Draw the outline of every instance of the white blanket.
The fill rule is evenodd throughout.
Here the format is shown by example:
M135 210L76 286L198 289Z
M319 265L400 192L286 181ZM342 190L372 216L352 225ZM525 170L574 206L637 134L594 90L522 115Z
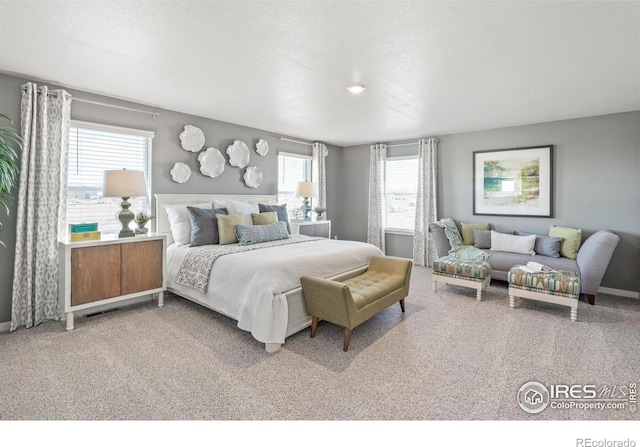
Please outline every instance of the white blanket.
M323 239L300 243L238 253L219 257L213 265L208 290L206 294L189 287L179 285L175 283L176 275L189 248L188 246L171 245L167 251L168 267L167 276L169 289L182 296L186 297L237 320L239 328L251 332L254 338L265 343L284 343L287 325L288 307L284 293L300 286L300 276L309 275L326 278L368 264L371 256L382 254L377 247L363 242Z

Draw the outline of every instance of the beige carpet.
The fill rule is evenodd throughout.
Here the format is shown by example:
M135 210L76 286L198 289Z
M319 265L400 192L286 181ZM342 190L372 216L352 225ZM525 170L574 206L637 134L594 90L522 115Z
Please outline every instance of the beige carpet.
M595 307L580 301L577 323L569 321L569 308L521 300L515 309L509 309L505 283L495 282L482 302L476 302L474 290L442 285L436 295L431 290L430 269L415 267L404 316L396 304L353 331L349 353L342 352L342 328L321 322L316 339L309 339L309 328L289 338L281 351L271 355L246 332L237 329L234 321L169 294L163 309L149 302L91 318L77 318L75 331L66 332L62 322L48 322L32 329L0 334L0 420L569 420L634 420L639 414L624 410L547 409L536 415L528 415L517 405L516 394L524 382L537 381L546 384L592 384L618 388L640 380L640 300L599 294Z

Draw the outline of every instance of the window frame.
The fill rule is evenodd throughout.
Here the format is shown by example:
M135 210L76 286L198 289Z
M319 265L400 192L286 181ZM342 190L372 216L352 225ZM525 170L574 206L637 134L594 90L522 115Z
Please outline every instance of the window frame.
M145 178L147 191L146 200L143 207L145 211L150 212L152 205L152 168L153 140L155 136L155 132L147 130L131 128L79 120L70 120L68 151L71 152L73 134L72 129L95 131L143 138L147 139L145 151L142 163L144 167ZM69 218L69 185L70 177L67 170L65 179L67 190L67 203L65 215L65 226L72 222ZM110 234L117 234L118 230L108 230L106 231L99 226L98 231L101 231L103 235ZM68 169L72 168L70 165L72 159L69 152L67 164ZM105 166L104 169L114 169L114 166ZM119 209L114 209L115 214ZM118 221L114 216L114 222Z
M387 187L388 183L387 178L387 169L389 160L390 161L415 160L417 165L419 157L417 153L412 155L392 156L386 158L385 163L385 181L384 202L385 200L384 209L384 217L385 225L384 232L387 234L408 235L412 236L415 235L415 219L414 222L413 229L410 230L401 228L387 227L388 218L387 211ZM418 179L416 175L416 177L415 194L417 203L417 197Z
M312 181L313 167L313 156L304 154L293 153L284 151L277 151L278 161L278 188L277 195L280 204L281 189L280 191L280 156L285 157L299 159L303 160L306 162L303 168L303 174L304 178L298 181ZM291 213L292 209L287 209L291 219ZM313 198L309 201L312 203ZM291 193L295 194L295 190ZM313 204L311 204L311 205L313 209Z

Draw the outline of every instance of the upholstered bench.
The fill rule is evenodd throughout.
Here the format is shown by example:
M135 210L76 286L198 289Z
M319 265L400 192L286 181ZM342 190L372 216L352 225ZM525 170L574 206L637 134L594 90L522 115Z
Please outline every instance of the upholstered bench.
M571 308L570 315L572 321L577 321L578 300L581 288L580 277L580 273L560 270L556 270L549 272L537 272L531 273L518 268L521 266L514 266L508 273L510 307L514 309L516 297L535 300L567 306Z
M318 324L320 320L325 320L337 325L344 327L344 339L343 350L347 352L350 340L351 332L354 328L393 304L400 301L401 311L405 312L404 299L408 294L412 265L412 260L387 256L373 256L370 261L368 268L364 273L341 282L308 276L301 277L301 284L308 313L312 316L311 337L315 337Z
M480 302L483 288L489 290L491 278L491 265L486 261L478 261L462 259L447 256L435 260L433 264L432 281L433 292L437 292L437 282L473 288L477 290L476 297Z

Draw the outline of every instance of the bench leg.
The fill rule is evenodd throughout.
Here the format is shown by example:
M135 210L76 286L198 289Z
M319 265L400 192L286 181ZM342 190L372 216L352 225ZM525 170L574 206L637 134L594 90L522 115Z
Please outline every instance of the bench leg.
M348 351L349 343L350 342L351 330L345 327L344 330L344 336L343 351L346 352Z
M577 305L571 307L571 321L575 322L576 320L577 322Z
M477 300L477 301L481 301L482 291L482 284L480 284L480 286L477 290L476 296Z
M404 314L405 310L405 305L404 298L399 301L401 308L401 310Z
M319 321L319 318L317 317L312 317L311 334L311 338L313 338L315 337Z
M432 288L433 292L437 292L437 282L434 280L432 280Z
M510 308L512 308L512 310L515 306L515 295L510 294L509 296L509 300Z

